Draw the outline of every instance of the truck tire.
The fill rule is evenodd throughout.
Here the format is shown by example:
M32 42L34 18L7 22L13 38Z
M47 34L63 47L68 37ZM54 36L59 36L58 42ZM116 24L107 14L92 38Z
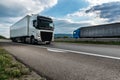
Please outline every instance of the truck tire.
M52 43L50 42L45 43L48 45L49 45Z
M30 43L33 44L37 44L37 42L34 37L31 37Z
M31 37L30 42L32 44L36 43L34 41L34 37Z
M12 42L17 42L16 39L17 38L12 38L12 40L11 38Z
M26 37L22 38L22 43L26 43L26 38L24 38Z
M11 39L13 43L14 41L15 43L15 40Z

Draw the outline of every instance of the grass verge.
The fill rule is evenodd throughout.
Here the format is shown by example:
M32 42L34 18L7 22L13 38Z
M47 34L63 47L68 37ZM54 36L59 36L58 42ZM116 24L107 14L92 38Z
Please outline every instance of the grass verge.
M61 40L57 41L57 40L54 42L64 42L71 43L75 43L88 44L99 44L112 45L120 45L120 42L111 41L107 42L99 41L61 41L63 40L59 41Z
M47 80L37 76L37 79L33 78L30 77L32 76L30 76L32 72L31 70L24 65L15 60L9 53L8 55L8 52L4 50L4 49L0 47L0 80ZM27 75L29 75L30 78L29 79Z

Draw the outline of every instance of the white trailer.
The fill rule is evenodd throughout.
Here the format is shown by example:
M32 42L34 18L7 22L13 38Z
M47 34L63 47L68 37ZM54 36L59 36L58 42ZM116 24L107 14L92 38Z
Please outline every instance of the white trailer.
M26 43L26 42L34 44L36 43L43 42L47 44L48 44L52 43L50 42L54 40L54 36L53 31L54 33L54 27L53 20L51 18L43 16L37 15L28 15L26 16L20 20L10 27L10 37L13 42L20 42L18 41L22 42Z

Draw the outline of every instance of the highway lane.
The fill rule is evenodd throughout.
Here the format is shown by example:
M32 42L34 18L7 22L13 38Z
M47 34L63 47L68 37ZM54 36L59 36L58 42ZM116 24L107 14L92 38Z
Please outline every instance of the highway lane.
M97 56L108 57L109 58L120 59L120 46L114 45L102 45L98 44L100 45L94 44L81 44L71 43L67 43L55 42L50 45L45 45L43 46L48 47L62 49L73 51L83 52L83 54L86 53L89 55L90 54Z
M51 48L48 48L42 47L46 45L33 45L17 43L13 43L9 41L1 41L0 44L1 45L8 51L18 59L24 63L28 65L33 69L37 71L38 73L48 77L49 79L56 80L120 80L120 60L118 60L106 58L99 57L86 55L73 53L68 51L64 51L58 50L60 49L55 50ZM54 45L54 47L59 44L64 45L61 43L53 43L52 46ZM115 50L117 47L115 48L114 46ZM65 42L64 44L66 45ZM83 45L86 46L88 45ZM112 48L111 46L110 48Z

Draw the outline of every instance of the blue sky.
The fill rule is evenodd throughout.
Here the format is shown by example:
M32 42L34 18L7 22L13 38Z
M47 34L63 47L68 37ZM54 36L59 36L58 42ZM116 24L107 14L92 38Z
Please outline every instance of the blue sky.
M56 5L51 8L47 9L40 14L45 15L47 15L52 16L57 18L66 16L67 14L72 13L79 10L80 8L84 8L84 7L88 6L88 3L83 0L59 0L57 4L58 5Z
M5 35L3 36L9 37L9 30L10 26L23 17L28 14L32 14L30 13L37 14L35 13L42 15L52 17L54 21L55 25L55 33L66 33L70 34L76 29L80 27L83 27L93 25L105 24L117 22L120 22L120 0L18 0L1 0L0 3L0 35Z

